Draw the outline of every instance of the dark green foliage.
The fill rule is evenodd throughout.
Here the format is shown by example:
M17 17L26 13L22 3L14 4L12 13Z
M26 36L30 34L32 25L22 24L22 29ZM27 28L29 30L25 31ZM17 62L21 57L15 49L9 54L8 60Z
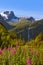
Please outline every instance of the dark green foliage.
M18 42L18 46L19 44L20 46L25 44L25 41L17 38L17 37L16 33L10 32L9 33L1 23L0 25L0 47L2 48L7 47L13 45L11 46L16 46L16 42Z
M41 33L37 35L35 39L29 40L31 41L26 44L34 48L34 47L38 48L37 47L41 48L39 47L43 48L43 34Z

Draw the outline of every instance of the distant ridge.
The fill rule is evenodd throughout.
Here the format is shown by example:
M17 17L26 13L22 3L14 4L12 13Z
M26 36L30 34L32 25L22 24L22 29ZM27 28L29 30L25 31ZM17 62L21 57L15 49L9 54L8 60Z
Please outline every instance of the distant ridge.
M31 22L36 20L32 17L27 17L29 18L24 17L19 17L15 16L14 12L12 11L5 11L1 13L0 14L4 19L5 20L8 22L18 22L19 20L23 20L25 18L25 19L30 21Z

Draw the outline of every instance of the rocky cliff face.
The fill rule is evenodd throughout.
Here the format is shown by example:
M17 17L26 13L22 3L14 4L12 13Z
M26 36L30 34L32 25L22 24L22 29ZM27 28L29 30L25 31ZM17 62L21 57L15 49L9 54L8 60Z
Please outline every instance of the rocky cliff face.
M15 16L14 12L12 11L6 11L0 14L4 19L5 20L8 22L15 22L19 20L19 18Z

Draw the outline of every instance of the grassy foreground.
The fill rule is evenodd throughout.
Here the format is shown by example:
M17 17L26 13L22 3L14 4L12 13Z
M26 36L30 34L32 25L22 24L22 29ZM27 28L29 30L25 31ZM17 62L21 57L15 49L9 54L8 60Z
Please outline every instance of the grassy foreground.
M18 46L18 45L17 43L15 48L11 47L13 46L7 48L5 47L2 51L0 48L0 65L43 65L43 48L36 48L30 47L27 45L22 46Z

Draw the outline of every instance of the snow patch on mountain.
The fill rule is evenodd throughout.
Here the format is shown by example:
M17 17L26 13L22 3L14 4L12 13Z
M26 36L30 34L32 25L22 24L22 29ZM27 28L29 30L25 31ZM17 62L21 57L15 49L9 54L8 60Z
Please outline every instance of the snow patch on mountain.
M7 19L8 19L8 16L6 14L2 13L0 13L1 16Z

